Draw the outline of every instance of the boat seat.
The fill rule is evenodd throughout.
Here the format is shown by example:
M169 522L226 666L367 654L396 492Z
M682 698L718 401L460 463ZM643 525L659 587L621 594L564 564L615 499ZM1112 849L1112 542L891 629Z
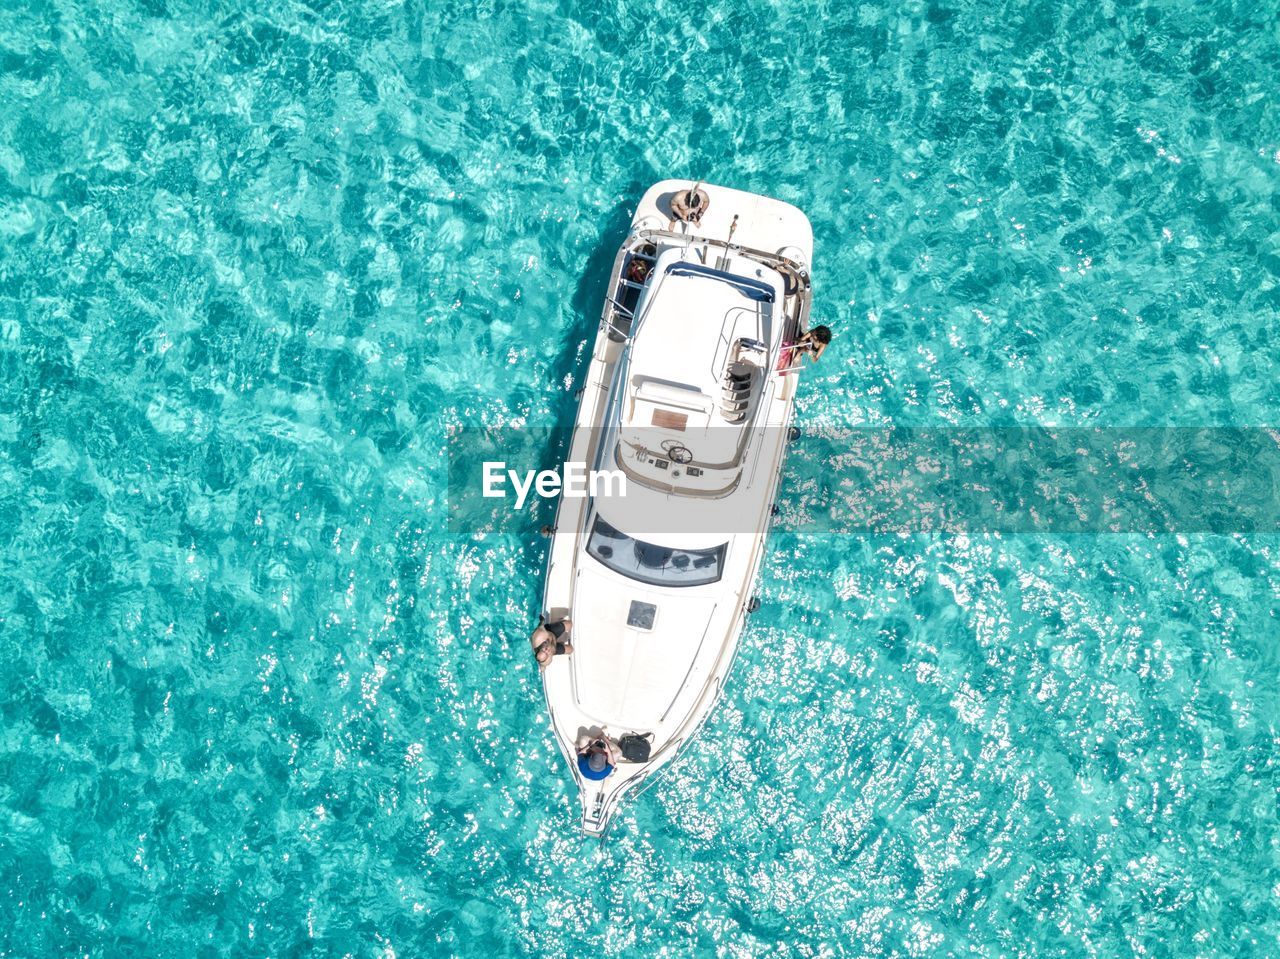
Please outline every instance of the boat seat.
M646 377L636 377L635 399L659 406L690 410L702 413L710 413L714 406L713 399L694 387Z

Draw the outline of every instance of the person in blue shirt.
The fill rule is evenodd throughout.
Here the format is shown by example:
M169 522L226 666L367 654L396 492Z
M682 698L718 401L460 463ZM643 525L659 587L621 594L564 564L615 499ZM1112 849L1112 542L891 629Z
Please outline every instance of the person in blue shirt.
M601 729L595 732L585 731L579 735L576 745L577 751L577 761L579 772L587 779L597 781L607 778L612 772L621 758L620 751L614 740Z

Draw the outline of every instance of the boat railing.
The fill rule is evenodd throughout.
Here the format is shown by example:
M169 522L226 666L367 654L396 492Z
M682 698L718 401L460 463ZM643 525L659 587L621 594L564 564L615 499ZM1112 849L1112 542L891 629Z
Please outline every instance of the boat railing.
M608 329L612 337L616 337L617 342L625 341L629 336L630 325L634 318L634 315L626 314L626 325L617 322L619 305L617 305L610 296L609 301L616 308L609 311L604 320L604 324Z
M691 237L683 233L667 230L652 229L640 231L637 236L677 240L683 243L693 240L698 243L702 243L745 255L762 261L784 264L796 270L799 275L807 281L808 273L805 265L783 255L753 248L730 242L701 236Z

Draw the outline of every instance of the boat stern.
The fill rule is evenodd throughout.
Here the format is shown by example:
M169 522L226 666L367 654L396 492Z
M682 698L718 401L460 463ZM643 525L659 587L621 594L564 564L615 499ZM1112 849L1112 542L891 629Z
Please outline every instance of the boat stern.
M672 202L695 186L710 200L698 221L687 225L690 236L731 243L741 247L782 256L807 269L813 257L813 230L807 217L800 209L784 201L731 188L687 180L669 179L655 184L643 196L633 217L632 230L673 230L681 226Z

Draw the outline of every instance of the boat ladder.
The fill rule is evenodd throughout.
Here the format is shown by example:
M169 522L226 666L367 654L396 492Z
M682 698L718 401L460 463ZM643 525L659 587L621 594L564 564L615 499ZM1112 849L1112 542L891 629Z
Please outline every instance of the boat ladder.
M753 379L751 365L743 363L735 363L730 365L726 371L721 398L721 411L723 418L732 423L741 423L746 417L751 395Z

